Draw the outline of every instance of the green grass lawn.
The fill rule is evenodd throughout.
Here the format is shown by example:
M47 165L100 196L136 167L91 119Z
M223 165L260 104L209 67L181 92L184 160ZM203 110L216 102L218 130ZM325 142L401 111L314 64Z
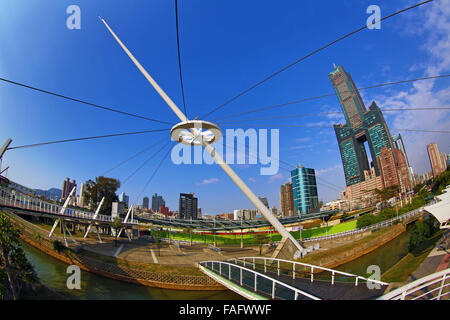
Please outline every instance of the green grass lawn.
M444 232L442 229L428 239L420 244L417 248L410 252L397 263L382 275L382 281L391 282L405 282L408 278L422 263L427 257L434 247L437 242L441 237Z
M307 238L323 236L356 229L357 220L347 222L328 227L323 227L321 228L302 230L302 238ZM216 235L216 240L217 244L228 244L233 245L240 244L241 238L240 233L235 235ZM214 243L214 235L204 235L193 233L192 236L192 240L208 243ZM189 241L190 237L189 233L171 233L171 238L177 240L184 240ZM243 240L244 244L257 244L253 234L243 234ZM267 243L272 237L272 241L281 241L281 236L277 233L273 233L272 236L267 233ZM291 233L295 239L298 239L300 235L300 231L293 231ZM160 232L160 237L167 238L169 233L165 231Z

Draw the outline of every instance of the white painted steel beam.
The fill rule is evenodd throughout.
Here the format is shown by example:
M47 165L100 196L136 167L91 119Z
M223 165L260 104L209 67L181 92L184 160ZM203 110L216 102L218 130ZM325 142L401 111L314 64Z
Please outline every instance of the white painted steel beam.
M255 206L283 237L284 238L289 238L301 253L303 249L300 245L278 220L262 202L250 189L243 181L231 168L216 151L210 144L207 144L202 138L202 144L205 148L219 165ZM183 113L142 66L138 61L120 40L112 30L103 18L100 17L101 20L125 52L162 98L179 118L183 122L188 122L187 118ZM193 129L190 130L194 136L198 133Z
M75 192L76 191L76 187L74 187L67 198L64 204L59 213L60 215L64 215L65 213L65 211L69 203L71 198ZM60 222L60 218L57 218L49 234L49 237L51 237L59 222Z
M8 138L1 148L0 149L0 159L1 159L3 155L6 151L10 144L11 144L12 140L11 138Z
M96 220L99 213L100 209L104 202L105 198L104 196L101 201L94 214L93 219L94 220ZM89 233L93 223L91 222L88 227L84 236L84 238L86 238L88 234Z

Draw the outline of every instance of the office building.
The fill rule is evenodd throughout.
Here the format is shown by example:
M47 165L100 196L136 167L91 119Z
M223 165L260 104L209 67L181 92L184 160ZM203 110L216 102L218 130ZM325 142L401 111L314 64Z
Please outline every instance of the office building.
M121 192L118 197L119 201L124 203L127 208L129 205L129 196L124 193L126 192Z
M180 193L179 204L179 218L182 219L197 219L198 209L198 200L194 195L193 193L186 194L182 193Z
M281 185L280 190L280 212L283 217L288 217L293 216L295 211L294 207L293 194L292 183L290 182L285 183L287 184Z
M435 178L439 175L446 170L446 167L444 168L443 160L436 143L432 143L427 145L427 149L431 167L433 176Z
M295 211L296 214L307 214L317 212L319 211L319 205L317 187L316 179L315 174L315 170L310 168L306 168L301 165L295 169L291 171L291 177L293 193L293 199Z
M65 201L74 187L76 188L77 187L76 182L75 180L71 181L70 180L68 177L66 180L64 180L62 189L61 198L64 202ZM75 196L75 192L73 195Z
M350 75L341 66L335 67L329 75L345 117L346 124L338 124L334 125L335 132L340 150L346 185L346 194L349 201L370 197L375 188L382 189L397 182L403 193L412 187L413 173L409 165L404 144L400 135L393 138L390 134L389 130L380 108L373 102L367 110ZM383 159L378 159L381 155ZM384 168L379 167L384 164Z
M162 196L159 195L158 196L156 192L152 197L152 204L151 209L152 207L153 212L159 212L159 208L162 206L165 206L165 202Z
M143 200L143 209L148 209L149 207L149 199L148 197L144 197Z
M259 197L259 198L264 205L268 208L269 208L269 206L268 201L266 197Z
M396 148L397 149L401 151L404 158L404 160L400 158L400 162L401 162L405 161L408 172L409 180L411 187L414 187L415 183L415 178L412 166L410 165L403 140L400 134L396 136L392 137L393 143ZM403 166L402 169L403 171Z
M85 184L83 183L81 183L80 188L80 190L77 205L81 207L85 207L86 205L85 188Z

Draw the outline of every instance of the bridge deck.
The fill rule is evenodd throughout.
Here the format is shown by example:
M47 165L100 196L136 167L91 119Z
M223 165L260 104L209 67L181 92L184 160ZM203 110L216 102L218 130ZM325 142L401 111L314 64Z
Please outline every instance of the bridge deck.
M330 281L315 279L311 282L310 278L300 278L292 279L292 276L282 275L278 276L276 273L260 271L257 271L303 291L325 300L368 300L375 299L383 294L387 286L380 286L380 289L369 289L366 283L360 283L356 286L354 282L351 283L347 282L340 282L336 281L333 285Z

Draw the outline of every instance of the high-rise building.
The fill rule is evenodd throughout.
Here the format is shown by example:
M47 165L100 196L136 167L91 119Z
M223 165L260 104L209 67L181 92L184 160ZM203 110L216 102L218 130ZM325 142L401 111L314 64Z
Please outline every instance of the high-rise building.
M319 205L317 187L316 179L315 174L315 170L310 168L306 168L302 166L297 166L297 168L291 171L291 177L293 193L293 198L294 206L296 213L307 214L319 211Z
M440 155L438 147L436 143L432 143L427 145L428 156L429 156L431 168L432 168L433 177L435 178L443 172L447 168L444 168L441 153Z
M118 198L120 202L123 202L127 208L129 205L129 196L124 193L126 192L121 192Z
M285 183L287 184L281 185L280 190L280 211L282 216L285 217L293 216L295 211L294 209L293 192L292 183L290 182Z
M74 180L71 182L69 178L65 179L67 180L64 180L62 189L61 198L64 202L65 201L74 187L76 188L76 181Z
M162 196L159 195L158 196L156 192L152 197L152 208L153 212L159 212L159 208L162 206L165 206L165 202Z
M400 134L396 136L392 137L393 142L395 147L402 152L404 159L406 162L406 166L408 170L409 181L412 188L415 184L415 178L413 170L409 162L404 143L402 138Z
M78 206L83 207L87 206L86 205L85 188L85 184L83 183L81 183L80 188L79 198L78 202Z
M148 209L149 207L149 199L148 197L144 197L143 200L143 209Z
M380 154L383 147L393 150L393 145L390 134L383 116L380 109L374 101L368 110L367 110L351 77L340 65L332 72L328 75L331 81L335 90L346 120L346 125L339 124L334 126L335 131L339 146L343 163L346 185L349 186L364 181L364 170L370 171L371 166L375 166L375 174L379 177L380 173L376 159ZM370 165L366 149L366 144L369 149L372 161Z
M447 169L447 161L448 163L447 154L444 152L441 153L442 163L444 171Z
M268 201L266 197L259 197L259 198L264 205L268 208L269 208L269 206Z
M182 219L197 219L198 209L198 200L194 195L193 193L186 194L182 193L180 193L179 204L179 218Z
M403 192L412 187L413 173L409 165L404 145L400 135L394 138L390 134L389 130L380 108L373 102L367 110L351 77L341 66L336 67L329 75L329 77L335 90L346 120L346 125L338 124L334 127L340 150L343 165L346 184L346 194L351 196L347 200L359 199L369 196L375 188L382 189L397 182ZM381 164L385 165L382 173ZM379 156L383 157L380 162Z

